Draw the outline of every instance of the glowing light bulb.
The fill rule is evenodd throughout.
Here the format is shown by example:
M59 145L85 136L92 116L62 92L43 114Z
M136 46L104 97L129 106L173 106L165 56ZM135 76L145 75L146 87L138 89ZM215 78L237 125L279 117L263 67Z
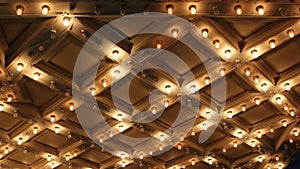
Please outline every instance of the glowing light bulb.
M205 38L209 37L208 36L208 29L202 29L201 33L202 31L202 36Z
M277 97L276 100L277 104L280 104L278 105L282 104L282 100L281 97Z
M266 92L268 89L268 87L266 83L263 83L261 86L263 91Z
M67 154L65 158L67 162L68 161L70 160L70 155Z
M37 134L38 132L38 127L34 127L33 130L33 134Z
M46 5L42 6L42 13L43 15L47 15L50 10L50 7Z
M295 116L295 114L294 110L290 110L290 116L293 117Z
M228 111L227 114L228 118L232 118L233 116L233 115L232 111Z
M242 7L240 5L236 5L234 8L235 11L237 15L241 15L242 13Z
M244 103L241 107L242 111L245 112L246 110L246 105Z
M90 92L91 96L95 96L96 94L96 88L95 87L91 87L90 90Z
M242 132L238 132L238 138L242 139L243 137L243 136Z
M51 169L54 169L55 167L55 163L51 163L50 166Z
M162 133L159 137L160 141L163 142L164 140L165 139L163 134Z
M118 60L119 56L119 51L118 50L114 50L113 49L112 54L114 60Z
M9 94L7 97L7 102L11 102L13 98L13 96Z
M192 131L191 134L193 136L195 136L195 131Z
M225 55L227 59L231 58L231 51L230 50L226 50L225 53Z
M220 68L222 69L219 69L220 76L225 76L225 68Z
M105 79L103 79L101 80L103 88L106 88L107 86L108 81Z
M260 6L257 6L256 11L257 11L259 15L264 15L264 7L262 5L258 5Z
M251 51L251 53L253 57L254 58L258 58L258 51L255 49Z
M271 49L272 47L272 49L276 47L275 40L273 39L269 41L269 45Z
M124 169L126 166L126 161L122 161L121 165Z
M196 14L196 6L195 5L191 5L189 8L191 14L194 15Z
M54 123L56 118L56 116L55 115L51 115L50 118L50 122Z
M141 161L142 159L143 161L144 156L143 153L140 153L139 157Z
M253 141L251 141L251 145L252 147L256 147L256 143L253 139Z
M35 72L34 75L33 79L37 81L38 79L39 81L40 73L36 72Z
M197 90L197 89L196 85L191 85L190 87L190 91L191 93L195 93Z
M165 88L167 94L171 94L172 90L170 85L166 85Z
M196 162L195 163L195 159L192 159L191 165L192 164L194 166Z
M289 142L292 143L294 142L292 138L289 138Z
M122 125L117 126L119 127L119 132L123 132L124 130L124 125L120 124Z
M259 76L254 76L253 79L255 83L258 83L259 81Z
M208 85L210 84L210 78L209 77L205 77L205 84Z
M170 4L166 6L167 13L171 15L173 14L174 6Z
M205 123L202 124L202 129L205 130L207 130L207 124Z
M69 103L69 109L70 111L74 111L75 107L74 109L74 103Z
M289 109L288 104L286 103L284 104L283 105L283 109L286 111L290 110Z
M233 147L236 148L238 147L236 146L238 146L236 141L233 142Z
M246 75L247 76L249 77L251 75L250 70L250 68L247 68L244 70Z
M60 127L56 126L54 130L54 131L57 135L60 131Z
M52 156L50 155L47 156L47 161L51 161L52 160Z
M123 120L123 116L120 112L117 116L117 120L120 121L122 121Z
M70 25L71 19L70 17L66 16L63 18L63 24L66 28L67 27Z
M298 131L296 130L293 131L295 137L298 137L299 135Z
M17 144L20 145L23 143L23 138L21 136L18 140Z
M162 43L164 43L160 40L157 40L156 48L159 49L163 48L162 47Z
M287 32L288 36L291 38L292 38L296 35L294 35L294 30L293 29L289 29Z
M24 8L22 5L18 5L16 8L16 14L19 16L23 14Z
M291 87L289 83L285 83L284 86L286 91L288 91L292 88Z
M178 29L172 29L172 31L171 32L173 37L176 38L178 37L179 31Z
M163 151L163 147L160 143L159 147L159 151Z
M262 138L262 134L259 130L257 133L257 137L260 138Z
M181 150L182 149L182 145L180 144L178 144L177 147L178 150Z
M212 118L212 116L210 112L206 112L206 119L208 119L208 120Z
M120 76L120 72L121 74L120 70L114 70L114 76L115 78L119 78Z
M155 106L151 107L151 110L152 114L156 114L157 112L157 108L158 107Z
M282 169L282 166L280 165L278 165L278 169Z
M3 111L4 105L2 104L0 104L0 111Z
M169 105L169 102L170 101L166 100L164 102L164 106L166 109Z
M209 158L208 161L209 165L212 165L213 162L211 158Z
M5 147L4 154L8 154L9 152L9 147Z
M30 138L30 136L28 132L25 134L25 138L28 139Z
M222 152L225 153L227 152L227 149L224 147L223 146Z
M213 43L215 48L218 49L220 48L220 41L218 40L214 40Z
M273 133L274 132L274 128L272 127L271 126L270 132Z
M22 63L18 63L17 66L17 71L20 72L23 70L24 65Z
M258 160L261 164L263 162L263 158L261 157L259 157Z
M277 154L275 157L276 162L277 161L279 161L279 156Z
M282 121L282 126L285 127L287 127L287 121L285 120Z

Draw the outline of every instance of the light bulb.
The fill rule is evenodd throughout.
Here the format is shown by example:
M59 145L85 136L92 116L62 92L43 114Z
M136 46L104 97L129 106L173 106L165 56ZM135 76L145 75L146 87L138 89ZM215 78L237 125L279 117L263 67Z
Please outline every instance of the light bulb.
M272 49L276 47L275 40L273 39L269 41L269 45L271 49L272 47Z
M2 104L0 104L0 111L4 111L3 110L4 105Z
M253 57L254 58L258 58L258 51L255 49L251 51L251 53Z
M67 154L65 158L67 162L68 161L70 160L70 155Z
M228 111L227 114L228 118L232 118L233 116L233 115L232 111Z
M160 143L159 148L160 149L158 150L163 151L163 147Z
M236 146L238 146L236 141L233 142L233 147L236 148L238 147Z
M23 143L23 138L21 136L18 140L17 144L20 145Z
M250 68L247 68L244 70L246 75L247 76L249 77L251 75L250 70Z
M63 18L63 24L66 28L67 27L70 25L71 19L70 17L66 16Z
M263 158L261 157L259 157L258 160L261 164L263 162Z
M287 127L287 123L286 120L284 120L281 122L283 127Z
M291 38L292 38L296 35L294 35L294 30L293 29L289 29L287 32L288 36Z
M51 161L52 160L52 156L50 155L47 156L47 161Z
M109 131L109 137L113 137L114 134L113 131Z
M163 142L164 140L164 135L162 133L159 137L160 141Z
M259 15L264 15L264 7L262 5L258 5L260 6L257 6L256 11L257 11Z
M13 97L10 93L7 97L7 102L11 102L13 98Z
M202 36L205 38L209 37L208 36L208 29L202 29L201 33L202 31Z
M291 87L289 83L285 83L284 86L286 91L288 91L292 88Z
M190 87L190 91L191 93L195 93L197 90L197 89L196 85L191 85Z
M180 144L178 144L177 147L178 150L181 150L182 149L182 145Z
M260 138L262 138L262 135L260 131L257 132L257 137Z
M235 11L237 15L241 15L242 13L242 7L240 5L236 5L234 8Z
M172 31L171 32L173 37L176 38L178 37L179 31L178 29L172 29Z
M242 139L243 137L242 132L238 132L238 134L237 134L239 139Z
M169 102L170 101L166 100L164 102L164 106L166 109L169 105Z
M19 16L23 14L24 8L22 5L18 5L16 8L16 14Z
M121 74L120 70L114 70L114 76L115 78L119 78L120 76L120 72Z
M20 72L23 70L24 65L22 63L18 63L17 66L17 71Z
M259 76L254 76L253 79L255 83L258 83L259 81Z
M166 6L167 13L171 15L173 14L174 6L170 4Z
M162 47L162 43L164 43L160 40L157 40L156 48L159 49L163 48Z
M108 81L105 79L103 79L101 80L103 88L106 88L107 86Z
M228 152L227 151L227 150L224 146L222 149L223 154L224 153Z
M167 94L171 94L172 90L170 85L166 85L165 88Z
M123 115L119 113L118 115L117 113L117 119L118 121L122 121L123 119Z
M222 69L219 69L220 76L225 76L225 68L220 68Z
M196 134L194 130L191 132L192 137L193 136L195 136L195 134Z
M139 157L141 161L142 159L143 161L144 156L143 153L140 153Z
M33 134L37 134L38 132L38 127L34 127L33 130Z
M30 138L30 134L27 132L26 131L25 138L28 139Z
M252 147L256 147L256 143L253 139L253 141L251 141L251 145Z
M47 15L50 10L50 7L46 5L42 6L42 13L43 15Z
M280 105L281 103L282 105L282 101L281 97L277 97L276 99L276 103Z
M214 40L213 43L215 48L218 49L220 48L220 41L218 40Z
M91 87L90 90L90 92L91 96L95 96L96 94L96 88L95 87Z
M207 130L207 124L205 123L202 124L202 129L205 130Z
M206 85L209 85L210 83L210 78L209 77L205 77L205 81L204 79Z
M189 8L191 14L194 15L196 14L196 6L195 5L191 5Z
M271 126L270 132L273 133L274 132L274 128L272 127Z
M277 161L279 161L279 156L277 154L275 157L276 162Z
M245 112L246 110L246 105L244 103L241 107L242 111Z
M282 169L282 166L280 165L278 165L278 169Z
M231 58L231 51L230 50L226 50L225 53L225 55L227 59Z
M122 161L121 165L124 169L126 166L126 162L124 161Z
M195 163L195 159L192 159L191 163L194 167Z
M293 131L295 137L298 137L299 135L298 131L296 130Z
M294 142L292 138L289 138L289 142L292 143Z
M119 56L119 51L118 50L114 50L113 49L112 54L114 60L118 60Z
M295 116L295 114L294 110L290 110L290 116L293 117Z
M268 89L268 87L266 83L263 83L261 86L263 91L266 92Z
M60 127L56 126L54 130L57 135L60 131Z
M54 169L55 167L55 163L51 163L50 166L51 169Z
M51 115L50 118L50 122L54 123L55 121L56 116L55 115Z
M211 158L209 158L208 161L209 165L212 165L213 162Z
M212 118L212 116L210 112L206 112L206 119L208 119L208 120Z
M286 111L290 110L289 109L288 104L286 103L283 105L283 109Z
M5 147L4 154L8 154L9 152L9 147Z
M69 109L70 111L74 111L75 107L74 109L74 103L69 103Z
M152 114L156 114L157 112L157 108L158 107L155 106L151 107L151 110Z
M124 130L124 124L123 126L122 124L118 126L119 130L119 132L123 132Z
M33 79L37 81L38 79L39 81L40 73L36 72L35 72L34 75Z

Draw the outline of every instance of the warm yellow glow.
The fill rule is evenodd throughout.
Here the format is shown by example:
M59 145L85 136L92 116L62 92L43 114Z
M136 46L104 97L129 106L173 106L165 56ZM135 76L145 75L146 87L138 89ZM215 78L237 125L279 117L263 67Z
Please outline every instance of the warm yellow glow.
M259 76L254 76L253 79L255 83L258 83L259 81Z
M23 143L23 138L21 136L18 140L17 144L20 145Z
M271 49L272 47L272 49L276 47L275 40L273 39L269 41L269 45Z
M243 137L243 133L242 132L238 132L237 136L238 134L238 138L242 139Z
M65 16L63 19L63 24L66 28L67 27L70 25L71 19L69 16Z
M231 50L226 50L225 53L225 55L227 59L231 58Z
M19 5L16 7L16 14L20 16L21 15L23 14L24 8L23 6Z
M47 156L47 161L51 161L52 160L52 156L50 155Z
M251 53L253 57L253 58L257 58L258 56L258 51L255 49L251 51Z
M232 111L228 111L227 114L228 118L232 118L233 116L233 115Z
M38 132L38 127L34 127L33 130L33 134L37 134Z
M179 31L178 29L172 29L172 31L171 32L173 37L176 38L178 37Z
M296 130L293 131L295 137L298 137L299 135L298 131Z
M202 31L202 36L205 38L209 37L208 36L208 29L202 29L201 33Z
M180 150L182 149L182 145L180 143L177 145L177 149Z
M195 163L195 159L192 159L191 164L194 166L196 162Z
M242 13L242 7L240 5L236 5L234 8L234 10L235 10L237 15L241 15Z
M56 126L54 130L57 135L60 131L60 127L58 126Z
M288 121L284 120L281 122L283 127L287 127L287 122Z
M195 5L191 5L189 8L190 12L192 15L196 14L196 6Z
M50 118L50 120L53 124L55 122L56 116L55 115L51 115Z
M13 97L10 93L7 97L7 102L11 102L13 98Z
M263 83L261 86L263 91L266 92L268 89L268 87L266 83Z
M293 29L289 29L287 32L288 36L291 38L292 38L296 35L294 35L294 30Z
M50 7L46 5L45 4L42 8L42 13L43 15L47 15L50 10Z
M253 139L251 142L251 146L254 147L256 147L256 143Z
M70 155L67 154L65 159L67 160L65 161L69 161L70 159Z
M107 85L108 81L105 79L103 79L101 80L103 88L107 87L108 83Z
M280 104L278 105L282 104L282 100L281 97L277 97L276 100L277 104Z
M3 111L4 105L2 104L0 104L0 111Z
M293 117L295 116L295 111L294 110L290 110L290 116Z
M259 15L264 15L264 8L261 4L260 6L257 6L256 11L257 11Z
M90 90L90 92L91 96L95 96L96 94L96 88L95 87L91 87Z
M247 76L249 77L251 75L250 68L247 68L244 70L246 75Z
M69 103L69 110L72 111L76 108L74 108L74 103Z
M262 134L259 130L257 133L257 137L260 138L262 138Z
M259 157L258 160L261 164L263 162L263 158L261 157Z
M214 40L213 43L215 48L218 49L220 48L220 41L218 40Z
M166 6L167 12L168 14L172 15L173 13L174 8L173 5L170 4Z
M210 78L209 77L205 77L205 84L208 85L210 84Z
M22 63L18 63L17 66L17 71L21 72L23 69L24 65Z
M38 79L39 81L40 73L36 72L35 72L34 75L33 79L37 81Z
M284 86L286 91L292 90L291 89L291 87L289 83L285 83Z
M156 48L159 49L163 48L162 47L162 43L164 43L160 40L157 40Z
M170 101L166 100L164 102L164 106L166 109L169 105L169 102Z
M244 103L241 107L242 111L245 112L246 110L246 105Z
M167 94L171 94L172 90L170 85L166 85L165 88Z
M220 76L225 76L225 68L220 68L222 69L219 69Z
M118 115L117 113L117 120L119 121L123 121L123 116L120 112Z
M260 105L260 100L261 99L258 98L254 99L254 100L256 104L256 105Z
M120 72L121 74L120 70L114 70L114 78L119 78L120 76Z
M123 132L124 130L124 125L121 124L117 127L119 128L119 132Z
M152 114L156 114L157 112L157 108L158 107L155 106L151 107L151 110Z
M234 141L233 143L233 147L236 148L237 148L238 144L237 146L237 141Z

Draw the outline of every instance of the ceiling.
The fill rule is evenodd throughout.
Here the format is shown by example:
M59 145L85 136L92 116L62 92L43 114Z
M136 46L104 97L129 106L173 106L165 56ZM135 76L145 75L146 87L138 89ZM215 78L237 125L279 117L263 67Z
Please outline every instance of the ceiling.
M300 38L299 1L294 0L236 1L207 0L199 1L129 0L98 1L94 0L82 1L53 0L49 1L32 1L2 0L0 4L0 77L1 85L0 99L4 110L0 112L0 163L2 168L18 168L22 169L49 168L63 169L68 168L123 168L166 168L170 169L189 168L211 169L216 168L252 169L286 168L299 148L299 139L297 135L300 130L299 122L300 104ZM106 122L117 131L120 124L126 125L122 134L136 138L146 138L161 134L173 124L181 104L177 96L178 82L166 73L155 69L148 69L137 74L130 83L129 103L122 98L117 98L124 108L122 112L123 120L118 119L118 112L112 99L111 88L111 76L121 60L140 50L148 48L156 48L158 40L162 41L162 48L175 54L186 63L196 78L196 87L200 97L199 112L191 130L183 140L168 151L158 155L145 157L141 159L129 158L122 159L120 152L106 150L105 140L113 139L118 141L114 144L122 145L124 152L145 143L136 144L120 140L120 133L113 133L111 139L109 130L101 125L105 122L96 116L88 121L86 128L95 131L95 136L104 143L94 143L82 128L75 112L72 108L79 109L72 97L72 85L77 85L72 80L75 63L84 44L93 33L108 23L125 15L141 12L156 12L167 13L167 5L173 5L173 15L179 16L189 21L201 30L208 29L208 37L202 39L214 48L217 39L220 43L220 47L214 49L220 59L226 75L226 103L220 114L221 118L216 130L208 140L203 143L198 143L199 134L204 130L203 125L207 119L207 112L219 111L210 109L211 100L222 105L222 101L213 98L211 84L218 84L218 79L205 80L208 75L204 65L210 60L200 60L195 53L175 38L156 34L142 34L129 37L116 44L113 50L106 54L95 79L95 96ZM148 98L152 91L157 89L165 93L165 84L171 85L172 91L167 97L169 104L165 111L155 120L146 124L127 120L139 117L139 113L127 108L132 105L138 110L151 112ZM172 61L161 59L160 63L170 68L179 78L187 73L180 67L176 67ZM122 73L122 76L112 85L122 92L126 79L131 72ZM86 58L87 71L93 68L98 61L96 57ZM50 12L44 16L41 11L43 5L50 6ZM63 26L63 16L70 17L70 25ZM119 58L115 61L111 53L114 49L119 51ZM266 12L259 16L256 10L261 4ZM197 10L196 14L190 14L189 5L195 5ZM239 16L234 9L239 4L244 12ZM16 15L16 9L20 4L23 8L22 15ZM117 36L122 35L122 30L115 28ZM274 48L269 46L271 40L275 40ZM230 50L231 56L226 56L225 50ZM103 87L103 79L107 80L107 86ZM187 116L183 123L191 119ZM159 26L158 22L151 26ZM276 98L281 98L281 104ZM255 99L260 99L258 104Z

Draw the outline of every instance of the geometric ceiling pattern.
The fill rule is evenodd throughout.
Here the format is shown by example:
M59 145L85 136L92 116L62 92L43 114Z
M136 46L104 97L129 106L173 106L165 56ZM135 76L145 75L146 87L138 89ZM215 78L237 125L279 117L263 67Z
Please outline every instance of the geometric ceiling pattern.
M212 1L116 0L112 1L70 1L54 0L30 2L12 1L0 3L0 111L0 164L2 168L54 168L58 169L75 168L158 168L176 169L185 168L193 169L199 168L270 169L285 168L299 148L300 86L300 32L299 7L295 0L273 1L236 1L224 2L220 0ZM72 76L76 60L83 45L92 34L107 23L128 14L148 11L167 13L185 18L201 30L203 37L215 50L222 62L222 73L226 78L227 88L225 108L222 112L220 123L211 137L203 143L198 143L199 134L205 129L205 120L209 118L213 110L209 110L212 97L211 83L216 83L219 79L210 79L202 61L193 56L195 54L175 39L181 30L175 35L170 31L170 37L154 34L142 34L127 38L116 45L105 57L102 67L98 70L95 85L90 92L96 97L99 107L106 111L103 115L110 126L125 135L133 137L150 137L170 127L180 106L176 93L172 92L166 96L169 102L163 114L154 121L147 123L139 123L126 120L132 114L131 110L118 111L112 103L111 85L119 86L122 91L122 77L112 84L109 78L120 61L136 51L147 48L162 48L179 56L189 67L197 78L195 89L200 95L201 104L195 123L187 136L169 150L159 155L136 158L124 158L121 153L113 153L105 150L101 144L112 137L117 138L120 133L111 133L101 128L101 122L96 118L90 120L88 128L98 131L99 145L94 143L85 132L81 126L74 110L77 106L72 99ZM139 110L151 110L148 97L152 90L158 89L165 93L165 84L171 85L174 92L176 87L177 81L159 70L148 69L135 75L130 85L130 103L121 102L125 105L132 104ZM137 145L119 140L125 151ZM180 67L171 67L179 75L185 74ZM172 61L160 60L163 65L172 66ZM92 67L95 61L91 57L86 64ZM165 148L154 145L156 151ZM122 30L115 28L117 33L122 34ZM118 58L113 53L116 49ZM125 127L121 131L120 126Z

